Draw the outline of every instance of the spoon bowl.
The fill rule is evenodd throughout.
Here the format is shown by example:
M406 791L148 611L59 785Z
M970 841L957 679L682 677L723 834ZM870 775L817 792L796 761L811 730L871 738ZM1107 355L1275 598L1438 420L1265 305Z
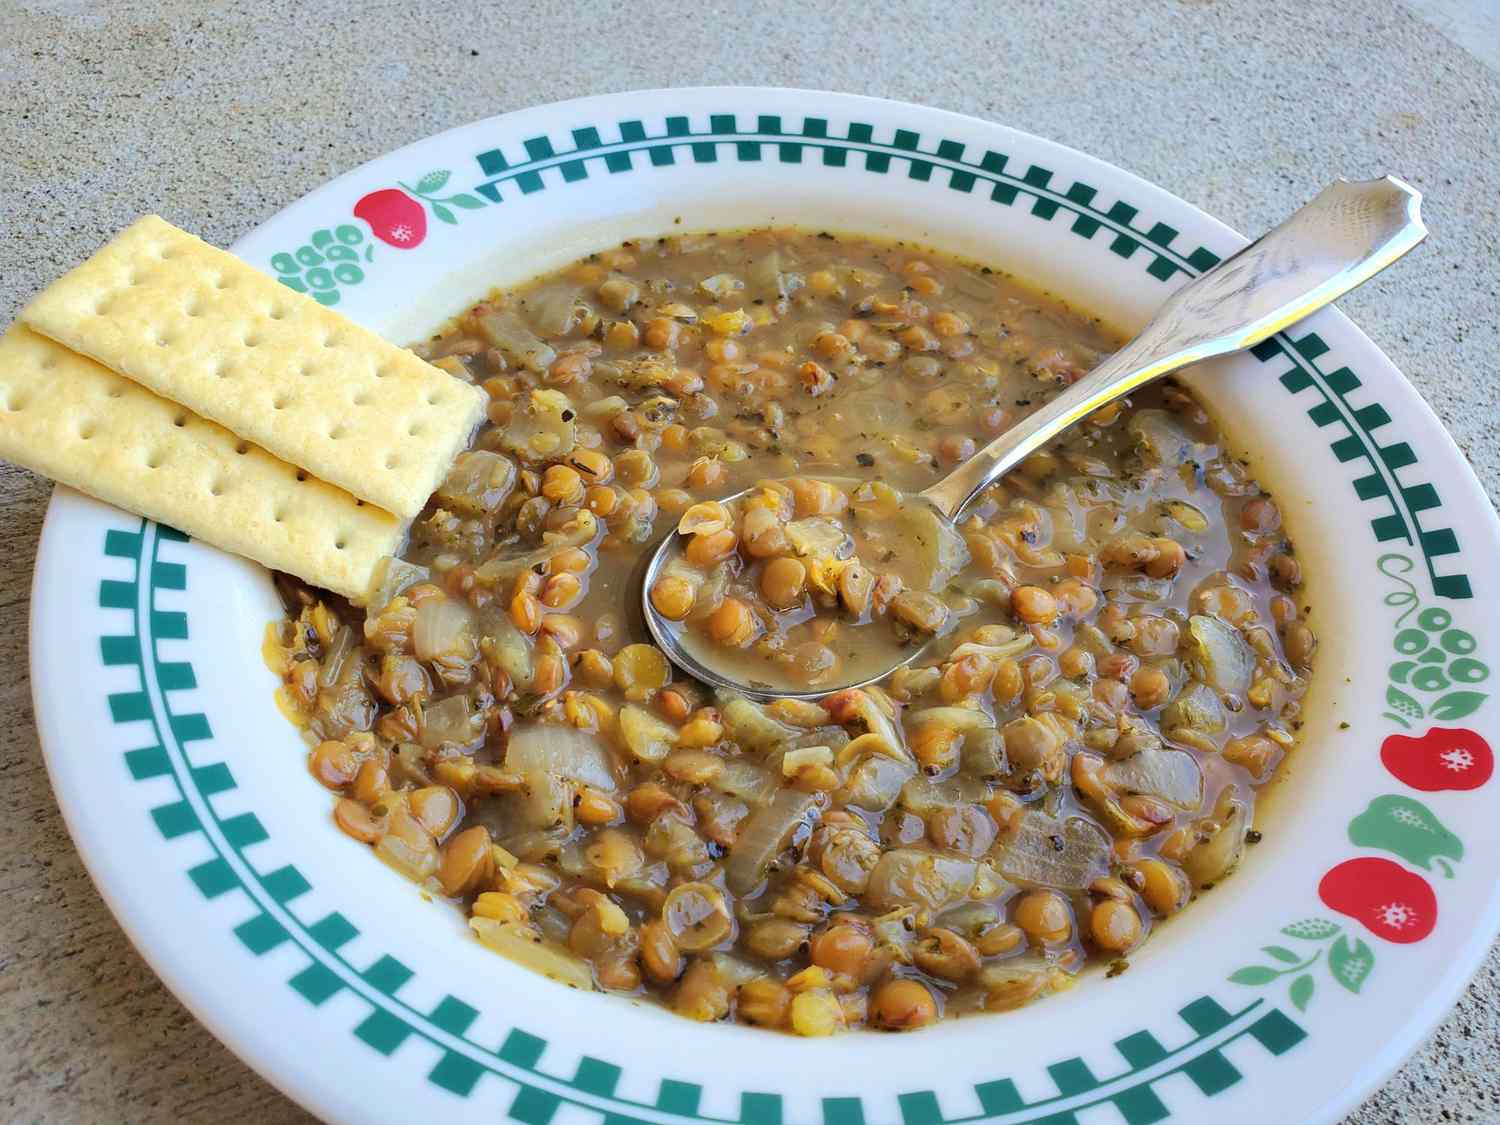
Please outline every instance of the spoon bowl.
M861 670L842 679L805 686L771 684L750 679L731 670L727 661L718 664L694 651L694 646L683 638L688 632L687 624L668 620L653 605L648 592L673 560L680 557L686 537L673 528L652 550L640 575L640 604L645 626L654 641L678 668L709 686L737 692L756 699L786 698L799 699L818 699L834 692L873 683L917 659L929 646L931 640L901 647L899 658L881 662L872 672L869 665L861 665ZM757 484L721 499L717 502L731 507L762 488ZM931 505L919 496L908 496L904 502ZM701 647L709 651L712 643L705 638Z

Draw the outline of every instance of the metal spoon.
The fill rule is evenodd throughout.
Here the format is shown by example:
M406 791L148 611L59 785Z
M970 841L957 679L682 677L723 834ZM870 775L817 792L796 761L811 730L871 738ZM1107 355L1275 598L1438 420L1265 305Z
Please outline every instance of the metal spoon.
M1389 177L1360 183L1338 179L1272 231L1176 291L1135 338L1039 409L1019 421L942 480L917 495L947 521L954 521L974 498L1034 451L1095 411L1142 386L1191 363L1247 349L1324 307L1396 261L1427 237L1419 215L1421 194L1399 179ZM917 657L923 649L917 645L876 674L845 683L790 690L747 683L704 662L682 645L673 627L643 595L641 602L645 623L656 642L679 668L709 685L732 689L754 698L813 698L878 680ZM647 595L663 565L680 551L682 537L672 532L659 544L643 574ZM731 504L751 490L746 490L722 501Z

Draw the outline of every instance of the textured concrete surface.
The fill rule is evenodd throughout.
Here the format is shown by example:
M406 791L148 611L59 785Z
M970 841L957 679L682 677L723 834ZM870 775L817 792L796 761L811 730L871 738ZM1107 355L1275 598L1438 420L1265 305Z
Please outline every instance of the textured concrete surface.
M1404 0L1406 5L1443 34L1493 68L1500 69L1500 6L1487 0Z
M1259 230L1292 210L1332 175L1402 174L1427 193L1428 246L1343 305L1410 376L1469 455L1492 497L1500 493L1500 167L1496 163L1500 76L1483 61L1496 58L1494 0L1413 0L1419 15L1393 0L1012 0L1004 5L910 0L900 5L613 5L428 3L416 9L376 2L215 4L169 0L143 4L0 0L0 181L8 195L0 219L0 324L8 321L30 294L139 214L150 210L223 245L327 178L382 152L451 125L545 100L647 86L728 83L824 87L912 100L989 117L1090 151L1162 184L1243 230ZM0 1117L8 1121L303 1121L303 1114L216 1043L156 981L99 902L66 835L45 778L30 711L24 644L31 563L49 484L23 472L0 467L0 662L14 673L0 688L0 773L10 812L0 826ZM1441 1030L1350 1122L1500 1122L1500 958L1493 956Z

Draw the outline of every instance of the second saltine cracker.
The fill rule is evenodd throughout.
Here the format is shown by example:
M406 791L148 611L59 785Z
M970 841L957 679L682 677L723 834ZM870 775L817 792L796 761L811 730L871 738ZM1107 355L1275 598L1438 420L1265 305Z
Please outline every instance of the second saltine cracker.
M169 524L201 540L363 602L384 558L399 552L404 536L403 522L387 512L320 481L132 381L17 324L0 336L0 457L28 466L107 502Z
M152 215L130 226L93 257L49 286L23 313L23 320L37 331L216 422L292 464L405 518L416 516L482 418L487 395L306 296L293 291L237 259Z

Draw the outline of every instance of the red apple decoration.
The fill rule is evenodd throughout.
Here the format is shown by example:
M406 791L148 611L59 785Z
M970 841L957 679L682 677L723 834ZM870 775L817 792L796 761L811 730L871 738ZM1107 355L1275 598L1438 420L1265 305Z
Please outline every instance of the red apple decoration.
M1376 936L1395 943L1406 944L1420 941L1432 931L1437 919L1437 901L1427 881L1386 858L1362 857L1343 862L1329 871L1319 883L1318 895L1329 908L1359 921Z
M399 189L387 188L370 193L362 197L353 208L353 214L370 225L375 236L390 245L402 249L414 248L424 240L427 227L426 211L419 202Z
M1471 790L1486 784L1493 772L1494 758L1490 747L1480 735L1468 729L1434 727L1421 737L1394 735L1385 738L1381 748L1381 759L1387 770L1404 783L1420 791Z

